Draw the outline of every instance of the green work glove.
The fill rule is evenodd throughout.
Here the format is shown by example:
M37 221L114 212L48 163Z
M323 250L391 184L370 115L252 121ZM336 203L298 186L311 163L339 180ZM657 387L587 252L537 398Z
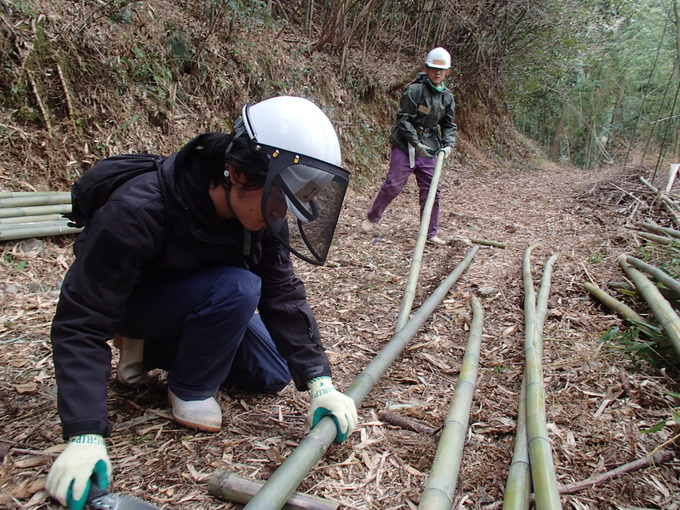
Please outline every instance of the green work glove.
M108 455L104 438L100 435L94 434L86 434L72 437L64 450L55 461L46 479L45 486L50 495L62 504L72 510L82 510L85 506L92 479L102 489L106 489L109 485L111 473L111 462Z
M438 150L437 153L442 152L443 152L444 156L444 158L448 158L451 154L453 150L454 149L450 146L446 146Z
M337 432L335 442L341 444L346 438L356 427L358 420L356 406L354 402L351 398L336 390L333 386L331 377L327 376L320 376L310 380L307 384L311 394L311 398L310 407L307 418L307 423L312 429L325 416L331 416L335 422L337 428Z
M421 156L429 158L433 158L435 150L431 148L424 144L420 143L416 146L416 150L420 156Z

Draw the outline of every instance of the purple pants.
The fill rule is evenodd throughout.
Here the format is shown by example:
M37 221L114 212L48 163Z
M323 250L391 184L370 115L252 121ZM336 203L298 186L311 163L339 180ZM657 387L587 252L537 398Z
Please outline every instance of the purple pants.
M372 205L367 214L368 219L374 223L379 223L387 207L401 192L404 188L410 175L415 174L416 181L419 188L419 201L421 218L429 192L437 159L420 156L416 156L414 168L410 168L408 154L396 147L392 147L389 170L385 179ZM438 234L439 209L439 203L441 192L441 183L439 183L432 208L427 236L428 240Z

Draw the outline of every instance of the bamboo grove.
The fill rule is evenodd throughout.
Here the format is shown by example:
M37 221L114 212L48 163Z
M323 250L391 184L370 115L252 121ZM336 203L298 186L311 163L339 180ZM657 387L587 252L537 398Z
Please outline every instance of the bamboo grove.
M454 58L448 85L455 93L459 130L475 144L506 157L517 156L515 128L548 150L552 160L575 163L589 169L616 161L656 168L678 158L680 59L678 0L625 0L614 4L595 0L466 2L374 0L259 2L209 0L173 3L173 12L158 13L151 3L121 2L54 3L41 0L12 0L1 4L0 55L6 64L0 74L0 128L8 137L0 148L17 159L40 156L50 186L63 186L88 165L79 161L107 157L109 150L166 152L180 143L181 120L201 112L205 130L223 128L245 99L253 102L283 91L313 97L329 96L329 81L348 90L338 121L351 126L341 138L359 171L370 171L375 155L358 156L359 149L386 140L385 128L356 120L356 114L369 105L390 111L400 91L422 67L425 52L437 45L448 47ZM155 147L142 138L134 148L127 139L139 127L161 130L169 147ZM286 65L275 49L255 44L270 39L292 52L300 66ZM112 121L118 127L112 136L100 140L103 127ZM410 62L410 71L394 76L394 62ZM73 153L69 160L62 150L66 145Z

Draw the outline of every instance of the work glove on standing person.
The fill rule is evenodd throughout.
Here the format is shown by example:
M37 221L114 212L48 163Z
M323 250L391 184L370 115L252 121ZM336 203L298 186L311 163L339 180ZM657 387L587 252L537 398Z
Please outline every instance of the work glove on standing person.
M327 376L322 376L311 379L307 384L310 390L311 396L310 407L307 418L307 423L312 429L325 416L331 416L335 422L337 428L336 443L341 444L346 438L356 427L358 420L356 406L352 399L334 388L331 377Z
M426 157L429 158L433 158L435 153L434 149L433 149L422 143L420 143L416 146L416 150L420 156Z
M448 158L451 154L453 150L453 147L449 146L445 146L447 147L440 148L437 152L437 153L441 152L444 154L444 158Z
M112 469L111 462L108 455L104 438L100 435L94 434L86 434L72 437L64 450L55 461L46 479L45 486L50 495L71 510L82 510L85 506L92 481L101 489L105 489L109 486Z

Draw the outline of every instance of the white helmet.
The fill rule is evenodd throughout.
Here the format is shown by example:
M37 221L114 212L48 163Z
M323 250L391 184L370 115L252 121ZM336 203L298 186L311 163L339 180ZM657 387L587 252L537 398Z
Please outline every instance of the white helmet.
M320 108L310 101L301 97L281 96L244 106L241 117L236 123L237 128L236 137L245 130L250 139L252 150L269 156L269 164L263 193L262 208L264 218L273 233L300 258L315 264L323 263L327 255L349 181L349 172L341 168L341 150L337 135L330 121ZM296 216L301 248L296 248L292 233L290 240L282 239L274 225L278 218L269 217L267 203L279 190L283 193L288 209Z
M261 144L314 158L337 166L341 166L341 149L336 133L330 121L320 108L310 101L301 97L285 96L279 96L254 104L244 106L242 114L246 130L251 139Z
M442 69L449 69L451 66L451 59L450 55L448 51L441 47L437 47L428 52L425 62L427 67Z

